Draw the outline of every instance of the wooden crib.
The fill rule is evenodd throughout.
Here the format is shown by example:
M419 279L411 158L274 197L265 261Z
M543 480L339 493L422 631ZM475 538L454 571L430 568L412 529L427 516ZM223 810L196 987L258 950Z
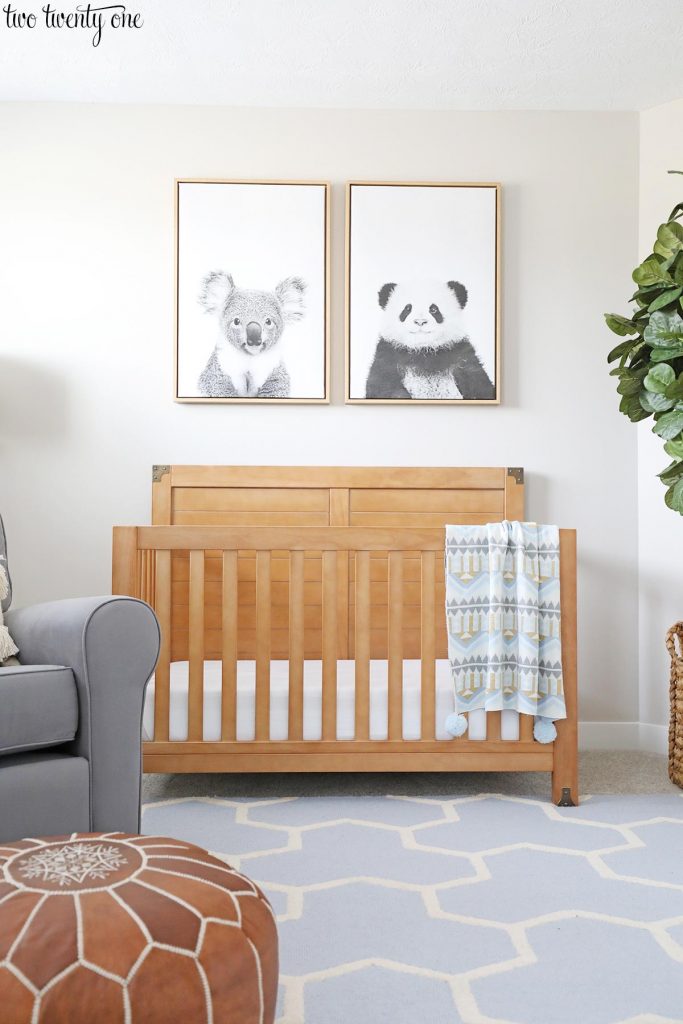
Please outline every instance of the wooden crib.
M545 746L533 741L531 717L519 715L519 739L501 739L501 712L487 713L484 739L437 739L435 669L447 655L443 575L444 527L446 523L481 523L524 518L523 470L499 468L371 468L154 466L152 526L114 528L113 591L148 600L160 619L163 641L154 684L154 739L144 743L144 767L147 772L551 771L553 800L560 805L577 804L576 531L561 529L561 598L564 683L568 718L557 724L557 740ZM370 726L371 666L376 658L386 660L386 738L372 738ZM321 665L322 685L319 737L304 739L305 665ZM187 662L187 735L182 739L171 738L171 669ZM271 667L287 662L286 739L271 739ZM419 670L419 738L404 739L404 658ZM204 706L205 663L219 664L220 710L217 739L205 740ZM245 663L254 671L252 739L238 739L238 676ZM338 739L338 669L352 663L353 726L351 738Z

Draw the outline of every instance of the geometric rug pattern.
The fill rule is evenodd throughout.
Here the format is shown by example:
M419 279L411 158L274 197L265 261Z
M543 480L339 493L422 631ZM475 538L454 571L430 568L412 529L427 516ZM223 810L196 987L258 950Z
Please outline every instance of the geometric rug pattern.
M145 805L142 830L198 843L255 880L269 897L278 919L281 974L277 1024L603 1024L681 1024L683 1020L683 795L585 797L579 808L558 808L544 801L491 794L447 799L407 797L312 797L270 800L182 798Z

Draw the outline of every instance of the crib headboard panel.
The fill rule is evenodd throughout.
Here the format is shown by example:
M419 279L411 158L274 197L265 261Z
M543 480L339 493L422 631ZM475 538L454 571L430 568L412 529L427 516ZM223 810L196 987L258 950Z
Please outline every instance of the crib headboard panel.
M438 468L180 466L161 465L153 468L152 525L347 526L382 527L387 528L442 527L449 523L480 523L524 518L524 473L520 468ZM174 551L172 562L172 660L187 659L189 620L189 555ZM255 556L245 551L238 563L238 657L246 659L255 657ZM320 658L322 610L321 558L312 554L305 559L305 657ZM353 632L355 567L353 558L340 555L337 570L338 658L353 657ZM271 657L288 657L288 558L275 554L273 558ZM221 561L217 554L206 558L205 609L205 657L221 658ZM387 640L387 558L376 556L371 564L371 657L385 657ZM403 619L404 657L419 657L419 559L405 559L403 583L404 611ZM437 574L435 600L444 601L444 580ZM437 638L437 657L445 657L445 629Z

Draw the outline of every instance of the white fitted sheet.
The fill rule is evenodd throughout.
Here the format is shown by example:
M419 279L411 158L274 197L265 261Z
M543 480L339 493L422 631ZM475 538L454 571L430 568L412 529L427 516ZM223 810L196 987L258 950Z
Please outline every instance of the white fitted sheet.
M186 740L188 736L188 691L189 667L187 661L172 663L170 677L170 740ZM303 731L305 740L319 740L321 736L322 692L322 663L312 660L304 662L304 716ZM288 739L288 661L275 659L271 663L270 684L271 693L270 738L275 741ZM387 701L388 663L384 660L371 660L370 665L370 736L373 741L387 739ZM255 662L239 661L237 675L237 740L254 740ZM220 741L222 665L220 661L205 661L204 666L204 741ZM420 739L420 660L403 660L403 739L408 740ZM337 740L354 739L354 661L340 659L337 663ZM446 660L436 661L436 739L450 740L444 728L445 719L454 709L454 694L449 665ZM143 730L146 740L154 737L154 676L147 687L143 716ZM486 733L486 711L478 710L469 713L468 740L484 740ZM504 710L501 716L501 738L516 741L519 736L518 712Z

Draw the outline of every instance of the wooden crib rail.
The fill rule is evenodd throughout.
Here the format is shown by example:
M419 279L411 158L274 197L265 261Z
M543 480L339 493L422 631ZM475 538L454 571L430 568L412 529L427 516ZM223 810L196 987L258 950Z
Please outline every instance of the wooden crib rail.
M445 649L445 616L437 593L442 595L444 531L436 528L204 526L115 527L114 531L113 592L145 599L155 608L162 630L162 649L155 677L154 740L145 744L145 769L151 771L286 771L551 770L555 802L577 801L576 762L576 536L573 530L560 530L563 666L568 718L559 724L556 742L542 746L531 739L531 719L521 715L519 741L501 740L501 712L488 713L486 740L436 740L436 662ZM174 616L186 615L187 653L180 656L189 662L187 740L170 740L170 685ZM340 604L346 604L355 672L354 739L337 740L337 686ZM240 657L239 637L245 622L254 639L250 656L255 662L254 740L237 740L237 668ZM286 659L289 663L288 740L272 741L270 736L271 662L283 656L273 649L276 632L286 632ZM314 656L322 665L321 740L304 740L304 667L309 632L319 635ZM403 662L412 657L416 633L420 668L420 740L403 740ZM370 739L370 661L378 655L386 659L388 671L387 740ZM221 740L204 741L204 664L213 658L222 662ZM182 610L176 607L173 559L185 559ZM317 618L312 623L304 596L308 587L319 587ZM206 601L208 588L218 589L220 607ZM240 587L248 586L251 596L247 609L240 602ZM275 565L285 561L287 574L276 579ZM312 565L319 577L316 584L307 577ZM240 579L241 568L249 568L249 581ZM218 637L209 653L207 635ZM376 654L379 633L383 654Z
M410 551L444 551L444 529L426 528L422 529L361 527L281 527L277 526L259 527L239 526L233 527L153 526L149 527L115 528L119 530L131 529L136 531L135 543L140 550L226 550L340 552L368 551L385 552L397 550Z

